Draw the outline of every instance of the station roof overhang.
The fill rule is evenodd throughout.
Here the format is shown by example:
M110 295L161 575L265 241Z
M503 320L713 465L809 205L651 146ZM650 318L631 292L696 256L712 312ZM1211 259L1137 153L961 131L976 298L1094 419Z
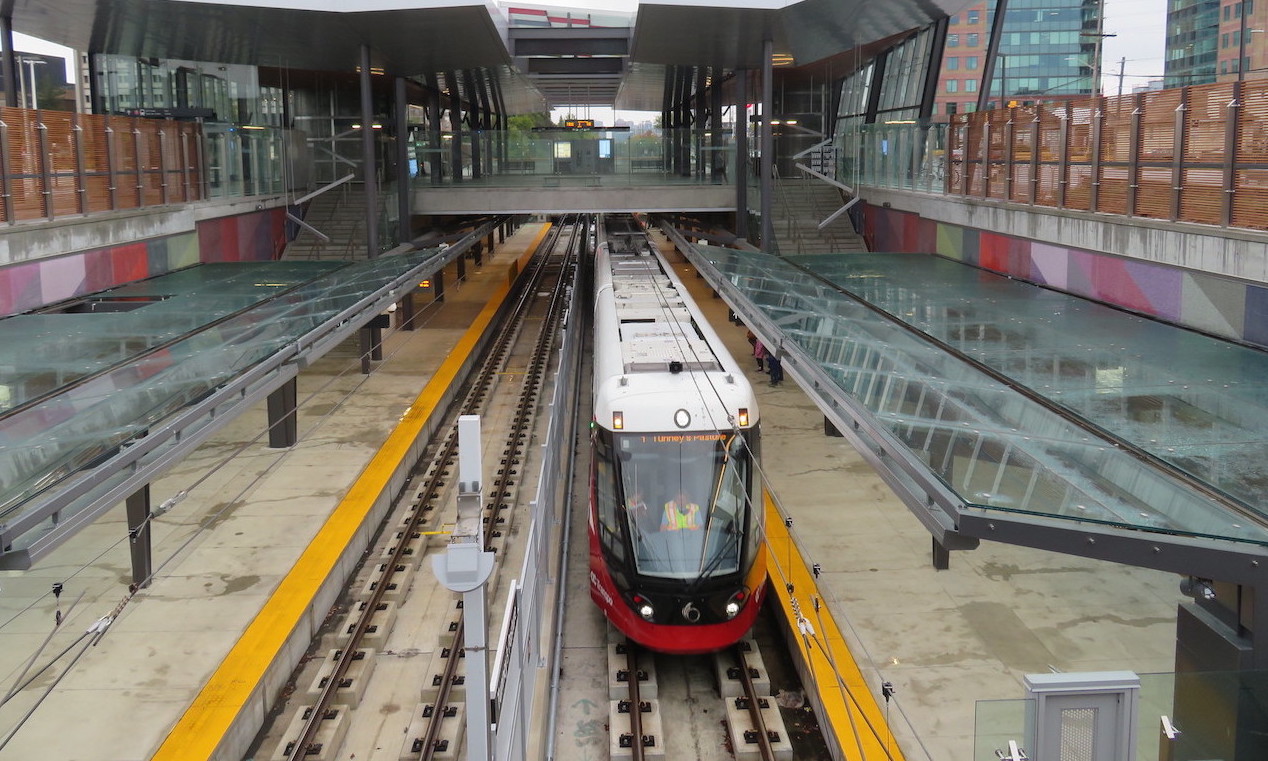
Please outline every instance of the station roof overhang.
M640 5L619 88L608 86L613 72L571 71L560 63L547 88L516 66L508 23L502 11L492 3L463 0L259 0L245 3L205 0L13 0L10 6L14 30L93 53L277 67L296 70L353 71L360 65L362 44L371 48L371 66L394 76L415 76L454 70L482 68L497 75L509 113L529 112L571 97L627 109L660 110L666 66L706 66L727 69L760 67L764 39L770 38L775 50L800 66L857 50L960 10L970 0L739 0L724 6L713 0ZM579 30L554 29L563 38Z

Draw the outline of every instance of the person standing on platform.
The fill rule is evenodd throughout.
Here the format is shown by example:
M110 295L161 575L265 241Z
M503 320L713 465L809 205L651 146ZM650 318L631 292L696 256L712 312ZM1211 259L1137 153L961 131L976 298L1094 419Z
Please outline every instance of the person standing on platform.
M766 372L765 361L768 354L766 349L760 339L755 339L753 345L753 355L756 361L757 368L758 372Z
M769 352L766 357L766 361L768 366L771 379L770 386L778 386L783 381L784 377L782 369L782 363L778 356L778 352Z

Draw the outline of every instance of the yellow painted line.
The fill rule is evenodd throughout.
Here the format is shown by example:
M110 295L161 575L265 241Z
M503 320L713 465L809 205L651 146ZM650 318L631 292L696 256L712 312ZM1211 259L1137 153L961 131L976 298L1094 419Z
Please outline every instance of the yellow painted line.
M343 552L365 520L375 500L383 492L394 469L406 453L456 377L460 367L494 317L511 286L509 281L499 284L478 316L447 356L395 428L288 573L163 742L151 761L192 761L212 758L220 743L260 685L265 672L302 619L318 589L329 578ZM515 269L530 258L551 226L546 223L525 252L507 269Z
M801 650L802 659L809 664L815 683L804 687L817 691L827 716L819 716L819 724L834 735L838 746L848 761L903 761L904 757L890 731L881 708L853 657L815 582L814 576L789 534L783 518L768 494L766 501L767 560L771 573L771 586L792 628L787 637ZM813 630L813 636L798 631L794 601ZM814 600L820 600L820 609L815 611Z

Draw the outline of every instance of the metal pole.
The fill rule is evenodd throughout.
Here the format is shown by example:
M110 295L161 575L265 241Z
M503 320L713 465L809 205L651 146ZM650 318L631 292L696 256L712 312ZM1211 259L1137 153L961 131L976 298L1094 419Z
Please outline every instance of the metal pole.
M457 77L453 71L447 71L445 75L446 85L449 91L449 107L452 137L451 144L452 182L459 183L463 181L464 168L463 164L461 96Z
M486 585L494 566L494 553L485 551L481 534L482 489L481 480L482 468L480 450L480 418L472 414L459 417L459 474L458 515L446 553L433 559L432 565L438 579L449 590L463 593L464 645L466 656L467 717L466 724L467 760L472 761L488 761L491 757L490 708L488 675Z
M1240 19L1239 28L1239 56L1237 64L1237 81L1244 81L1246 41L1247 31L1247 20L1246 6L1245 2L1241 2L1236 5L1239 12Z
M377 171L375 151L375 140L373 126L373 102L372 91L370 49L368 45L361 44L360 87L362 143L363 158L362 164L366 210L366 241L368 258L377 258L379 252L378 227Z
M11 14L0 15L0 42L3 46L3 56L0 60L0 69L6 84L5 91L5 106L18 107L17 90L14 86L16 79L20 74L17 70L15 53L13 44L12 23Z
M411 215L411 201L412 179L409 164L409 144L410 136L408 124L408 97L405 77L396 77L395 82L396 160L397 166L398 239L400 243L408 243L412 238Z
M772 179L773 171L773 128L771 122L773 115L773 40L768 36L763 42L762 83L762 108L760 132L761 190L761 229L760 242L762 250L770 252L775 251L772 219L773 205Z
M748 95L747 90L749 70L741 69L736 71L735 82L735 155L736 233L741 240L749 237L748 218L747 176L748 172L748 112L747 105Z

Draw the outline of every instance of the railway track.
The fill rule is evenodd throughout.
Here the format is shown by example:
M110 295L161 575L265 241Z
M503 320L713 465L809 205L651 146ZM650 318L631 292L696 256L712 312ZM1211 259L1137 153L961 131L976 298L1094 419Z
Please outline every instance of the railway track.
M482 516L484 547L502 557L512 553L509 536L523 488L526 446L536 426L547 365L557 339L575 258L586 233L585 221L576 216L556 225L519 281L507 314L461 396L438 429L448 432L425 450L401 498L385 519L379 538L331 616L326 635L313 648L306 664L294 678L289 723L276 722L259 745L275 744L271 759L291 761L341 758L347 737L359 737L358 746L371 742L381 751L384 737L406 735L397 758L455 757L462 738L463 625L461 605L455 605L452 594L434 594L435 579L414 583L426 555L445 546L428 539L446 534L440 517L452 496L458 442L457 419L464 414L483 416L486 442L500 436L501 455L491 487L485 489ZM364 701L377 661L385 657L416 658L427 653L429 643L415 641L412 647L386 648L400 610L425 606L414 590L430 591L433 605L449 608L438 617L451 617L435 655L441 669L416 685L389 689L389 700ZM401 715L402 725L393 731L382 722L386 705L396 714L412 690L419 707ZM293 697L303 684L310 684L303 700ZM377 705L377 710L360 708L363 702ZM411 612L409 627L418 617ZM518 378L518 388L507 389Z
M626 640L609 644L610 694L610 758L637 761L682 757L684 744L693 745L688 754L697 759L728 758L768 761L792 761L792 743L771 692L771 682L755 639L746 638L732 647L705 658L712 669L712 677L700 674L701 661L698 657L656 655ZM700 682L710 682L715 703L701 694ZM624 697L615 696L618 690L624 690Z

